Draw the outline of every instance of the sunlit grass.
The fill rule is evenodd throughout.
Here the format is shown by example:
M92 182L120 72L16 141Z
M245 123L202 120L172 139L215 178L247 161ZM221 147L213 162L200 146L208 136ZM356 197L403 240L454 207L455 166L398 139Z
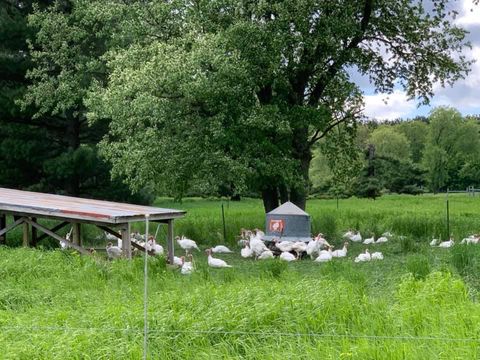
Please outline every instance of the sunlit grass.
M325 230L333 242L340 245L342 232L352 226L376 234L388 230L407 238L394 237L389 243L369 246L370 251L383 251L385 261L356 264L352 259L366 247L360 244L352 244L347 258L322 264L306 260L286 264L277 260L262 262L240 258L234 237L240 228L262 226L264 219L261 202L257 200L224 203L227 225L227 243L235 248L236 254L218 255L232 265L233 269L212 269L207 266L205 253L194 253L198 271L186 277L167 267L162 259L149 258L149 357L155 359L473 359L479 357L479 341L469 341L480 337L480 307L477 302L479 251L471 246L457 246L452 249L431 248L428 244L430 237L444 226L444 197L391 197L373 201L353 199L341 201L338 211L334 200L312 200L307 210L312 216L313 232ZM0 247L0 359L139 359L143 352L143 259L106 261L100 252L95 260L64 251ZM186 209L189 215L175 224L176 234L184 233L198 241L202 249L223 240L220 201L188 200L180 204L161 199L156 205ZM471 232L478 232L479 223L475 215L480 199L455 196L451 203L452 231L458 239ZM16 241L14 233L9 241Z

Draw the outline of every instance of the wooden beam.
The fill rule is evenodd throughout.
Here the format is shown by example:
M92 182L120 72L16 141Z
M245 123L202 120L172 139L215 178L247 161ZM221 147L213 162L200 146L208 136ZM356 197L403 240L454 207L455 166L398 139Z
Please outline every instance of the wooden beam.
M31 230L31 245L35 247L36 247L38 242L37 229L34 227L32 227ZM32 216L32 221L37 222L37 218L33 217Z
M23 235L22 239L23 239L22 243L23 247L29 247L29 224L28 222L24 222L23 225Z
M170 264L174 264L174 236L173 219L172 219L168 221L167 239L168 255L169 259L168 259Z
M1 214L0 217L0 229L4 229L6 226L6 214ZM0 244L6 244L6 234L2 234L4 235L0 236Z
M113 230L106 226L102 225L95 225L99 228L107 232L112 235L116 236L117 238L122 239L122 234L119 233Z
M13 223L6 227L0 230L0 236L4 235L5 234L9 231L11 230L22 223L27 219L23 217L18 217Z
M85 249L78 245L73 243L74 242L69 241L54 233L52 231L45 227L29 219L25 219L25 222L28 222L31 226L35 227L39 230L47 234L51 237L59 241L63 241L64 242L69 246L73 248L81 253L86 255L90 255L90 253Z
M64 221L50 229L50 231L55 232L66 226L70 224L69 222ZM39 241L49 237L49 235L44 233L39 236L38 235L37 241ZM36 229L34 226L32 229L32 235L33 233L33 229L37 230ZM32 220L36 222L36 219L32 218Z
M121 230L122 238L122 249L124 256L128 259L132 259L131 242L130 233L131 229L130 227L130 223L127 223L122 226Z
M77 245L80 246L82 245L81 236L81 224L77 222L75 222L73 223L72 224L73 229L72 234L72 242Z

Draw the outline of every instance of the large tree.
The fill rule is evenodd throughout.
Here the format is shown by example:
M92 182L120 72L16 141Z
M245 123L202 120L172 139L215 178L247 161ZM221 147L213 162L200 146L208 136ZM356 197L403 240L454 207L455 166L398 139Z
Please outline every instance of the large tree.
M6 47L0 53L0 134L0 164L4 170L0 175L0 184L4 186L98 198L144 202L152 200L144 196L132 196L130 189L119 180L112 181L110 177L110 165L98 155L97 144L108 130L108 122L104 118L89 127L83 100L93 79L100 80L106 76L101 55L105 52L110 36L106 29L112 27L117 13L109 9L109 17L102 12L86 15L92 8L79 5L83 2L61 1L11 1L0 3L0 31L1 47Z
M279 197L288 198L304 209L309 186L309 171L313 146L321 139L335 134L340 144L348 147L361 106L361 94L351 75L354 70L368 76L378 91L390 93L396 85L402 87L412 99L428 103L434 83L450 84L466 74L470 62L460 54L465 45L465 32L454 24L448 0L435 1L427 12L422 2L382 0L346 1L290 0L279 1L197 0L198 1L142 2L130 21L148 35L126 46L110 49L108 66L110 73L107 85L97 84L88 101L92 118L111 118L110 135L103 142L104 153L112 161L114 173L126 176L135 189L153 183L181 194L192 185L204 187L230 182L238 190L250 185L261 191L267 211L279 204ZM104 1L114 8L117 1Z
M479 136L480 128L477 121L465 119L456 109L444 107L434 108L430 115L429 131L423 157L423 163L426 170L429 184L432 191L436 192L448 188L457 190L472 185L477 185L478 181L475 177L478 167L478 159L480 156L480 140Z

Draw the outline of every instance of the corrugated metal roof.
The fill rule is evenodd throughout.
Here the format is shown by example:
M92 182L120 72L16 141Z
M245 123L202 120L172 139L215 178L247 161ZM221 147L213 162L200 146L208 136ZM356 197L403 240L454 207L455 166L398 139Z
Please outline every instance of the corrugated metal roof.
M268 214L277 215L299 215L308 216L310 215L291 202L288 201L283 204L275 209L269 212Z
M0 212L4 211L8 212L67 219L87 220L99 222L112 223L130 222L142 220L147 213L152 220L163 220L184 217L185 211L113 202L50 194L17 190L4 188L0 188Z

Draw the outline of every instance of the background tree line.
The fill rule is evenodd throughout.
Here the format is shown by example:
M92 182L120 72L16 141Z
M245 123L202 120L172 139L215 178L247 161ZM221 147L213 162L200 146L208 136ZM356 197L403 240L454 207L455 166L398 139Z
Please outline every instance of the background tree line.
M382 123L370 120L359 125L355 142L357 153L357 166L352 166L343 179L334 174L326 161L321 146L316 149L311 169L312 193L332 195L355 195L365 197L377 197L384 191L397 193L418 194L428 191L439 192L448 189L463 190L470 186L480 189L480 118L476 116L463 117L456 109L444 107L434 108L429 116L405 120L399 119L395 121ZM343 186L342 191L338 194L338 185Z
M411 97L428 104L434 83L451 84L467 74L471 61L461 54L466 45L465 32L452 21L455 14L446 0L435 1L427 10L421 2L382 0L323 2L312 0L265 1L235 0L203 1L67 0L2 0L0 15L0 167L0 185L35 190L128 201L149 202L155 194L173 195L177 198L190 194L218 194L234 196L247 193L261 196L267 211L289 199L303 208L312 187L311 174L318 177L315 166L311 172L313 154L321 154L335 181L329 186L313 181L314 188L347 194L352 192L352 173L358 185L374 195L379 188L414 191L422 182L412 180L412 173L424 180L422 161L442 168L441 175L425 179L438 191L456 176L452 150L445 145L444 130L439 129L440 138L424 149L414 148L421 140L408 133L381 127L370 135L368 126L361 125L362 93L349 72L352 68L369 77L376 90L389 93L398 85ZM415 151L410 161L405 161L407 150L395 155L388 150L392 143L404 141ZM366 165L351 161L368 150ZM409 175L403 179L392 170L396 167ZM371 138L373 143L361 143L362 138ZM381 142L388 135L392 141Z

